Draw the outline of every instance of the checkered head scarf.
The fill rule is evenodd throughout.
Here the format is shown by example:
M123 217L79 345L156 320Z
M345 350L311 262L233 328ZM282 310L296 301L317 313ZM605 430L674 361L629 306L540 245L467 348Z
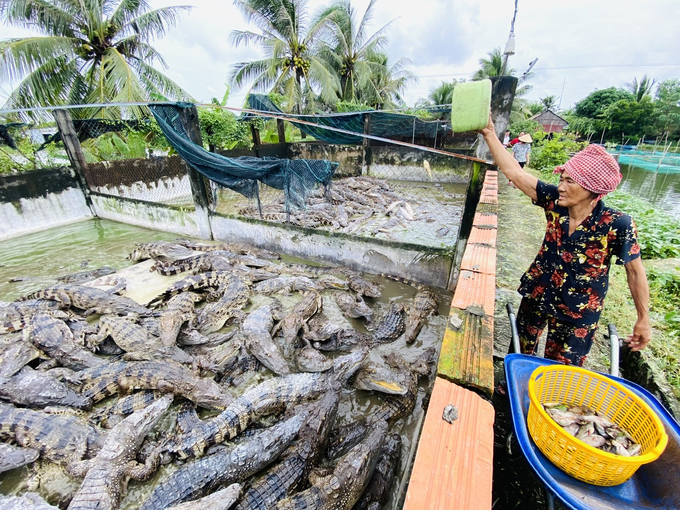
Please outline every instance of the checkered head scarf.
M603 147L591 144L581 151L577 153L563 165L555 168L554 173L560 174L567 170L571 178L577 183L585 189L599 195L598 200L602 199L605 195L615 190L622 178L618 163L614 157L607 153Z

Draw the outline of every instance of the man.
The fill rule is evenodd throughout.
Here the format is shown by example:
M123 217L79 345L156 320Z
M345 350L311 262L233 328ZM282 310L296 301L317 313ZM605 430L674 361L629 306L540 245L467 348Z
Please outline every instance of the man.
M644 349L652 338L648 315L649 289L645 270L641 260L635 224L629 216L605 206L601 199L616 188L621 178L618 162L601 147L591 145L554 170L561 175L559 186L548 184L525 172L496 136L491 120L481 132L501 172L537 205L544 208L547 221L546 232L542 247L529 269L522 277L519 291L523 297L517 316L517 322L522 352L533 355L541 331L548 325L545 357L581 367L590 350L608 288L609 270L612 258L625 267L629 287L637 312L637 319L632 332L625 340L634 352Z

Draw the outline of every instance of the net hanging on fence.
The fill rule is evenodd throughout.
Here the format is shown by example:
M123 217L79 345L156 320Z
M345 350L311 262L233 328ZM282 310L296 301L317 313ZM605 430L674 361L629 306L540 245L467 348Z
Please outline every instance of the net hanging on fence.
M130 120L87 119L72 121L79 141L82 142L88 139L94 139L108 132L118 132L133 129L139 129L146 121ZM49 136L46 140L35 152L43 150L48 144L62 141L61 131L58 131L54 134Z
M339 164L325 160L319 160L260 158L247 156L235 158L230 158L207 151L202 147L192 142L181 120L179 109L194 106L189 103L153 104L149 107L168 141L187 163L207 178L248 198L257 198L259 207L258 181L277 189L284 191L286 211L290 211L292 207L299 209L305 208L306 197L321 184L329 186L333 175Z
M290 119L291 124L313 137L319 140L334 144L346 144L357 145L362 143L362 137L325 129L321 125L361 134L365 132L366 119L369 118L370 123L368 135L389 139L414 138L419 137L438 138L449 130L448 123L439 121L424 121L412 115L408 115L377 111L321 115L292 115L282 112L272 101L268 96L260 94L249 94L248 99L249 107L254 110L273 113ZM318 124L319 127L295 122L294 118ZM253 118L255 114L246 114L243 119Z

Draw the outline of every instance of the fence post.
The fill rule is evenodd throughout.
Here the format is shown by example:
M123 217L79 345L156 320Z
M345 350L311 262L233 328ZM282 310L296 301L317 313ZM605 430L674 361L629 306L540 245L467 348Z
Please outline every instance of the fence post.
M260 157L260 147L261 143L260 132L253 124L250 124L251 133L253 141L253 150L256 157Z
M369 153L370 149L370 141L367 137L363 137L362 144L362 175L369 175L370 155ZM371 117L370 113L365 113L364 120L364 135L370 135L371 127Z
M66 110L58 109L54 111L55 120L60 133L68 158L75 173L77 181L84 196L87 205L94 217L98 216L95 209L90 195L90 191L85 174L87 167L87 163L74 127L70 114Z
M286 143L285 130L284 121L281 119L276 119L277 126L278 138L279 143Z
M187 164L189 179L196 211L196 219L198 224L199 232L202 238L213 239L209 211L209 200L207 191L208 187L203 176L194 169L191 165ZM203 147L197 110L194 104L188 108L179 108L181 121L191 141L199 146Z

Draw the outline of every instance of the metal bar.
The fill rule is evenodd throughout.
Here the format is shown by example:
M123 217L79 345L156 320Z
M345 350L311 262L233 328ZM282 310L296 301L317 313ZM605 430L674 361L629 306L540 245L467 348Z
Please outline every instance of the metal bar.
M516 318L512 304L509 301L506 305L507 312L509 317L511 329L512 344L513 352L520 353L521 351L518 332L516 321Z
M608 326L609 335L610 339L610 374L617 377L619 376L619 365L620 345L619 338L617 332L616 326L610 323Z

